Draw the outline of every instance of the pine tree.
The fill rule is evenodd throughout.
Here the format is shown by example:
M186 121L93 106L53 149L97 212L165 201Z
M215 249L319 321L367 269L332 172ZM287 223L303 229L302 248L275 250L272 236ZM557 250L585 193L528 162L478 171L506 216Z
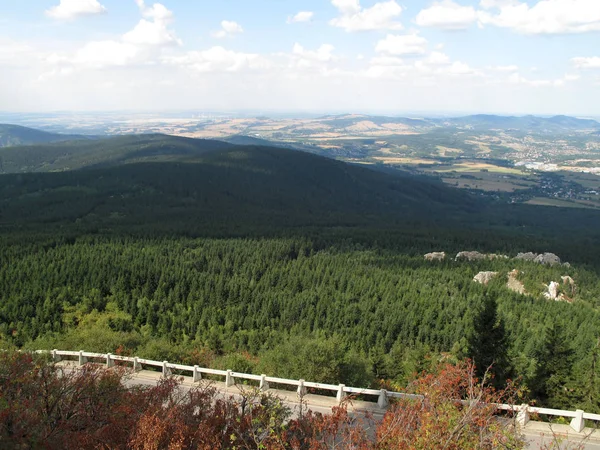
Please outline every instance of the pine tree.
M493 377L492 384L498 387L504 384L511 371L507 354L507 341L505 329L503 321L498 316L496 299L492 296L486 294L483 299L482 309L476 316L473 323L474 329L468 344L468 355L475 363L477 376L481 378L487 373Z
M533 394L543 402L552 407L569 407L571 402L570 399L573 395L570 388L572 381L572 368L575 354L573 349L567 344L562 327L557 324L553 324L546 329L542 343L535 352L534 356L537 361L537 368L535 377L530 387Z
M598 338L591 349L586 356L585 360L579 365L578 370L573 376L575 383L575 395L578 403L578 407L586 411L597 411L600 407L600 338Z

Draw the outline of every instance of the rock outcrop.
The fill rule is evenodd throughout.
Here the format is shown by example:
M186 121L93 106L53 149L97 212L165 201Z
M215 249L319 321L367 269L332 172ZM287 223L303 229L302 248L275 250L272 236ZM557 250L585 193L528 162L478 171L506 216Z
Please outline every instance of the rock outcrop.
M576 286L574 280L569 276L561 276L562 286L559 282L551 281L547 286L544 295L548 300L562 301L572 303L574 297L576 293Z
M560 284L556 282L552 281L547 287L547 291L543 294L547 299L554 300L559 300L559 292Z
M576 293L576 285L574 280L569 276L561 276L562 284L558 282L552 281L546 286L546 290L543 294L546 299L551 300L572 303ZM508 281L506 287L512 291L522 295L529 295L524 285L518 278L521 274L520 270L515 269L507 274ZM491 280L499 275L499 272L481 271L472 280L483 285L487 285Z
M494 278L498 275L498 272L491 272L487 271L489 272L479 272L472 280L481 284L486 285Z
M572 302L577 293L577 286L574 280L569 276L562 276L561 278L563 286L562 287L566 301Z
M530 252L526 252L528 253L518 253L518 255L514 258L516 259L528 261L533 261L540 255Z
M561 264L566 267L570 267L569 262L562 263L560 258L555 254L547 252L540 254L529 252L525 253L520 253L512 259L528 261L552 266ZM486 254L476 251L462 251L456 254L455 260L458 261L464 260L469 261L479 261L501 259L510 259L507 255L497 254ZM425 260L430 261L438 261L445 260L446 256L446 252L433 252L424 255Z
M445 260L446 256L446 252L434 252L424 255L425 260L428 261L441 261Z
M520 253L514 258L516 259L534 262L541 264L550 265L554 265L561 264L561 260L556 254L550 253L537 254L530 252L526 253Z
M508 273L508 277L507 288L512 291L523 295L527 295L524 284L518 280L518 276L520 275L520 271L516 270L516 269Z
M561 263L561 259L556 255L552 253L545 253L537 256L534 261L535 262L542 264L549 265L560 265Z
M563 284L567 285L567 284L571 286L575 286L575 283L573 279L569 276L562 276L561 279L563 283Z
M462 251L464 252L459 252L456 256L455 260L464 260L473 261L484 260L486 259L486 255L476 251Z
M482 260L507 259L509 257L505 255L491 254L485 254L475 251L462 251L464 252L459 252L456 256L455 260L479 261Z

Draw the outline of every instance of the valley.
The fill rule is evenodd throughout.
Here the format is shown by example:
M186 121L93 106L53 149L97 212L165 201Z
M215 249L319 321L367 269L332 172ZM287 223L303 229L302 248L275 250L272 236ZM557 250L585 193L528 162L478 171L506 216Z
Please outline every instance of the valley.
M499 450L597 448L600 441L600 58L600 0L238 0L209 2L176 0L47 0L0 2L0 445L0 449L95 450ZM374 401L377 418L357 413L352 402ZM322 407L312 410L306 403L324 396Z
M65 132L96 133L100 136L139 133L157 133L193 138L224 140L240 144L272 145L306 151L356 164L380 166L434 177L450 185L509 202L539 202L541 198L549 199L545 204L585 208L600 208L600 123L592 120L559 116L544 118L531 116L513 117L482 115L457 118L414 118L371 116L357 114L303 118L230 115L185 112L166 117L146 115L120 118L116 116L88 119L84 116L47 119L42 118L23 120L46 129ZM551 177L551 186L546 182Z
M600 278L600 255L588 250L600 245L599 214L592 200L582 209L585 192L594 190L596 175L529 171L505 160L438 156L416 152L399 157L391 148L349 156L327 157L330 149L288 141L282 149L277 142L241 135L215 140L156 134L102 136L58 142L50 135L47 142L0 148L0 343L5 347L36 349L84 347L88 351L117 352L243 372L402 391L418 373L435 370L443 362L475 358L483 368L494 362L494 384L518 377L529 401L556 408L599 410L594 359L598 357ZM519 256L552 253L569 264L542 264ZM423 255L441 251L471 257L428 261ZM456 154L457 142L442 145L440 136L435 151ZM568 394L547 381L551 376L569 386ZM500 258L472 258L476 251L507 256ZM477 283L480 273L497 274Z

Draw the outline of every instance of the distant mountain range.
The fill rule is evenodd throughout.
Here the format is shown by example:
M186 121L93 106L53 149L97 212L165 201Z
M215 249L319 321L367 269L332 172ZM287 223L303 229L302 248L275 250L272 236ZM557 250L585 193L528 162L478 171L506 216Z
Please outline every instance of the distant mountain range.
M325 122L332 127L341 128L347 128L362 122L367 121L379 126L382 126L386 124L395 124L418 128L421 127L430 127L437 122L433 119L426 119L398 117L380 116L356 115L338 115L334 116L324 116L319 119Z
M434 118L412 118L358 115L325 116L320 118L330 126L340 128L348 128L366 121L378 126L383 126L391 124L402 125L412 128L451 127L469 128L483 130L491 130L496 129L545 132L559 132L581 130L600 130L600 123L591 119L583 119L561 115L550 117L542 117L530 115L524 116L507 116L479 114L461 117L440 119Z
M316 134L320 129L315 123L333 133L355 135L363 133L367 135L382 135L413 130L418 132L440 128L464 128L478 131L495 130L508 130L541 133L566 133L576 131L600 132L600 125L598 121L561 115L552 117L526 116L474 115L454 118L415 118L375 116L348 114L347 115L325 116L306 122L301 120L295 125L286 126L282 135L289 135L299 139L306 135ZM0 124L0 147L43 144L77 140L98 140L97 136L51 133L21 126ZM281 147L311 150L299 144L287 142L277 142L277 133L273 132L271 137L275 142L263 139L259 134L255 134L251 125L246 132L233 131L232 136L219 138L229 143L241 145L275 145ZM258 126L266 120L267 125L272 122L265 118L260 118L254 125Z
M473 115L458 118L444 119L435 122L448 126L470 127L478 129L512 129L524 131L543 131L550 132L600 129L600 123L594 120L588 119L581 119L562 115L550 117L541 117L530 115L518 117L514 116L480 115Z

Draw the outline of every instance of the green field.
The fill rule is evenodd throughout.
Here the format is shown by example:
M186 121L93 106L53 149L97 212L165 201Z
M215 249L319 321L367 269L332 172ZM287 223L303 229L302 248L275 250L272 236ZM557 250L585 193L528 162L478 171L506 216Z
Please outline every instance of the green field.
M549 206L564 208L589 208L593 209L600 208L600 203L596 206L591 202L587 203L579 201L573 201L558 199L541 197L537 197L527 201L526 204L534 205Z
M490 192L513 192L533 187L536 183L529 178L523 179L512 177L508 177L491 172L487 173L477 172L465 172L457 176L449 177L453 173L446 174L442 180L449 185L467 189L477 189ZM469 176L469 178L461 178L461 176Z

